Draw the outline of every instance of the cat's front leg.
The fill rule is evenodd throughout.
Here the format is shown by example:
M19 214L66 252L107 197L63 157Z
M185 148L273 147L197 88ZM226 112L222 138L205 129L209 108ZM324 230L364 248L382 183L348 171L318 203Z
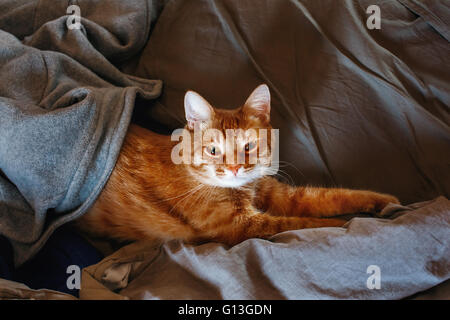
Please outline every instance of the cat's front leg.
M255 202L260 209L270 212L273 215L285 216L316 217L326 217L363 212L368 213L375 213L380 211L390 203L398 204L399 200L393 196L369 191L342 189L330 188L296 187L289 186L282 183L271 177L260 182Z
M390 203L399 204L398 198L388 194L384 194L371 191L342 189L310 188L305 188L305 194L311 193L314 195L309 198L310 202L314 205L315 202L319 202L319 209L313 210L315 209L310 210L311 216L315 216L316 211L320 213L320 203L324 203L323 213L320 216L329 216L358 213L370 213L374 214L380 212ZM308 195L306 195L303 200L306 201L308 200Z
M262 213L258 213L255 209L250 209L252 213L236 215L226 223L222 223L217 228L208 230L208 240L213 240L230 245L234 245L251 238L267 238L278 233L290 230L295 230L309 228L334 227L342 227L347 221L339 219L309 218L311 217L280 217Z

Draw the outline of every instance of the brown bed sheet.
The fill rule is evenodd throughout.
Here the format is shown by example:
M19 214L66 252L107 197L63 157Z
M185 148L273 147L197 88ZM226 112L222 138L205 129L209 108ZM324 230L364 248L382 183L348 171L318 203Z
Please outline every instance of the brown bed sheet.
M184 125L183 94L189 89L198 91L217 107L232 108L239 106L259 83L268 83L272 94L272 123L280 132L281 177L299 184L371 189L396 195L405 203L429 200L441 195L450 197L450 46L448 42L450 11L445 1L317 0L285 1L217 0L181 1L169 1L162 12L139 62L129 70L142 77L162 79L164 83L163 95L136 120L145 125L148 118L152 118L151 128L173 129ZM373 4L380 5L382 19L381 30L368 30L366 8Z

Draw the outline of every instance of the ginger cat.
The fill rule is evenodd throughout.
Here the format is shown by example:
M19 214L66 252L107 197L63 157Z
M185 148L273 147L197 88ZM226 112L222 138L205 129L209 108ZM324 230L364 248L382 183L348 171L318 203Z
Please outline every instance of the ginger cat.
M259 136L249 138L245 136L236 139L236 149L246 153L245 164L229 164L225 161L217 161L227 157L226 144L215 136L198 150L198 146L193 148L190 155L194 157L201 153L200 162L175 164L171 156L173 148L180 142L171 140L171 136L163 136L132 124L129 129L116 165L104 189L92 209L76 221L82 230L94 235L126 240L155 239L181 239L189 242L216 241L233 245L250 238L266 238L282 231L305 228L340 227L347 221L330 217L352 213L380 211L390 202L399 203L396 197L368 191L289 186L270 176L277 172L262 162L271 158L271 146L263 150L259 145ZM250 96L243 106L234 110L215 109L197 93L190 91L185 95L186 129L192 138L196 127L202 132L212 128L224 134L226 129L272 129L270 122L270 93L267 85L260 85ZM260 150L260 161L251 164L248 157Z

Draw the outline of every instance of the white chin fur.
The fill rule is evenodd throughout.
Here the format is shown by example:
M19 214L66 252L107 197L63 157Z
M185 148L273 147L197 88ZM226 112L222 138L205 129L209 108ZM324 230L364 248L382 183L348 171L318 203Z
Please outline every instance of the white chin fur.
M220 176L220 177L215 174L215 168L212 166L208 166L208 177L202 178L202 183L218 187L229 188L238 188L243 186L255 180L260 178L265 175L265 171L263 167L255 167L251 172L244 173L242 167L238 172L237 177L232 173L227 170L225 176Z
M243 178L236 178L238 177L232 178L217 178L209 180L213 183L209 183L215 186L227 188L236 188L241 187L252 181L251 179Z

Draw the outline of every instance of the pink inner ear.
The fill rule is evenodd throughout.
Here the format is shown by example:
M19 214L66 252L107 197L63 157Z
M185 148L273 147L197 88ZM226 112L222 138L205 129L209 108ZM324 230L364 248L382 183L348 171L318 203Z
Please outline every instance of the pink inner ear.
M185 96L184 102L185 104L185 112L187 121L189 126L197 121L207 121L211 119L213 113L213 109L209 103L201 96L197 93L192 91L188 91Z
M246 102L244 107L248 113L252 114L258 117L262 120L269 120L270 116L270 93L269 89L267 85L261 85L255 89L249 97Z
M266 114L270 112L270 105L267 103L258 103L260 102L249 105L246 105L255 113L259 113Z

